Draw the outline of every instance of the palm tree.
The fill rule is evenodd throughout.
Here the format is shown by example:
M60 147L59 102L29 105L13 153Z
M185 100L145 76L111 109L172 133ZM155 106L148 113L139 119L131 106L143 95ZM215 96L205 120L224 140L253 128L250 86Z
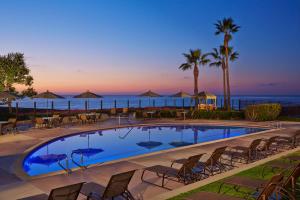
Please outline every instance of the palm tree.
M223 85L224 103L224 108L227 109L227 87L226 83L227 79L225 61L225 48L224 46L220 46L219 49L215 48L213 48L213 52L209 54L213 57L214 60L215 61L210 63L210 66L214 66L219 67L221 66L223 74ZM229 60L231 61L235 61L238 57L238 52L233 52L233 48L229 46L228 50L229 56Z
M215 25L216 29L215 35L224 34L224 40L223 45L225 49L225 66L227 87L227 110L230 111L231 107L231 100L230 87L229 68L229 42L232 38L232 34L237 33L240 28L241 27L235 24L234 23L232 18L224 18L221 22L219 19Z
M180 65L179 69L182 69L183 71L193 69L194 81L194 86L195 104L197 107L198 103L198 82L199 70L198 66L205 65L211 61L207 58L207 55L209 54L202 54L201 50L199 49L195 49L197 50L190 50L190 52L189 53L185 53L183 54L186 59L186 63L184 63L181 65Z

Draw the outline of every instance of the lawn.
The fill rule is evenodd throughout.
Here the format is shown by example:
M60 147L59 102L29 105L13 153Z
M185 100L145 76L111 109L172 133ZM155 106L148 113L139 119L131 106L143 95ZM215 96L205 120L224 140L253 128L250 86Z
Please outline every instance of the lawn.
M276 170L274 174L269 167L265 168L263 177L262 173L264 166L268 163L261 165L255 167L248 170L243 171L233 176L244 176L249 177L255 179L260 179L267 180L271 178L275 173L280 172ZM220 185L222 184L222 180L220 180L201 187L185 193L183 193L177 196L171 198L168 200L182 200L191 195L198 192L202 191L213 192L218 193L219 191ZM228 185L224 184L220 192L222 194L226 194L226 195L238 197L243 198L245 197L245 193L253 193L256 191L251 191L250 189L246 188L242 188L238 191L240 192L235 191L232 185ZM283 157L276 160L284 162L289 162L288 160ZM294 155L299 155L300 157L300 151L292 154L290 154L287 156ZM299 190L297 193L297 196L300 200L300 195ZM286 174L290 173L287 170ZM297 183L300 183L299 179Z

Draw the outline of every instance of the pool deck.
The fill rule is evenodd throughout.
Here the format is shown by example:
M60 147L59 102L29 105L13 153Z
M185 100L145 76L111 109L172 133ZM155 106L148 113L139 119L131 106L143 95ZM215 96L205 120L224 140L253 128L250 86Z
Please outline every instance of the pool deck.
M150 199L170 191L141 182L141 168L158 164L170 166L170 161L177 158L186 157L203 152L207 153L211 152L216 148L222 146L248 145L254 138L267 138L274 135L288 135L300 129L300 123L282 122L283 129L273 130L262 133L227 139L209 143L165 151L135 157L107 163L102 165L96 165L85 170L77 170L68 176L64 173L57 173L50 175L31 178L24 176L20 172L20 161L23 156L25 151L37 145L47 141L53 138L78 132L116 127L118 122L111 118L110 120L96 124L80 126L76 126L68 128L38 129L31 128L16 135L5 135L0 137L0 199L10 200L42 193L49 193L52 188L54 188L78 182L88 182L93 181L101 184L105 186L111 176L116 173L137 169L137 171L132 180L129 187L136 199ZM183 121L177 120L157 120L135 121L130 123L137 124L168 123L188 123L233 126L254 126L267 127L271 124L266 122L231 121L209 120L187 120ZM173 189L182 188L183 184L177 183L172 181L168 181L167 186ZM149 178L153 181L159 181L159 179L149 174ZM129 124L124 120L121 124L125 126ZM83 195L77 199L86 199ZM207 159L208 153L203 159Z

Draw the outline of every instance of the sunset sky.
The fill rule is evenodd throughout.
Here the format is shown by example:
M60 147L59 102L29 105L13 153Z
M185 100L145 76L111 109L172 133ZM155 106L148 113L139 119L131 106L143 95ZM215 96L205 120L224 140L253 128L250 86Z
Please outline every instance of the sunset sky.
M238 25L242 27L234 37L232 44L240 54L240 58L231 65L231 82L233 94L275 94L300 95L300 0L202 0L52 0L0 0L0 21L1 25L0 38L0 54L6 54L10 52L21 52L25 54L26 60L34 79L34 88L40 91L49 90L63 94L83 92L88 89L101 94L135 94L150 89L160 93L170 94L180 90L193 92L193 80L192 71L181 72L178 68L185 60L182 54L190 49L199 48L204 52L208 52L222 43L222 36L214 36L215 28L213 24L218 20L227 17L232 17ZM222 74L221 69L206 67L200 69L199 89L222 94Z

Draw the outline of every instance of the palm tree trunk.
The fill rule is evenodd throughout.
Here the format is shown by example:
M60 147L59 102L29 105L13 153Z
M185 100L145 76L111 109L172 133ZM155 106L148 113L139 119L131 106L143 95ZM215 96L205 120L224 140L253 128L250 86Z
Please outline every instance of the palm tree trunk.
M194 87L195 103L195 108L197 107L199 102L198 97L198 81L199 71L197 63L195 63L194 66L194 73L193 71L194 75Z
M222 67L223 77L223 93L224 101L223 99L224 103L224 108L226 111L227 107L227 95L226 80L226 73L225 68ZM224 65L223 63L222 65Z
M227 100L229 108L228 106L227 110L230 111L231 109L231 96L229 95L231 95L230 91L231 93L230 88L230 83L229 72L229 68L226 69L226 74L227 78L226 76L227 80Z
M229 74L228 70L229 66L229 57L228 46L229 36L226 34L225 33L224 39L225 55L225 62L226 74L227 90L227 111L231 111L230 89L229 80Z

